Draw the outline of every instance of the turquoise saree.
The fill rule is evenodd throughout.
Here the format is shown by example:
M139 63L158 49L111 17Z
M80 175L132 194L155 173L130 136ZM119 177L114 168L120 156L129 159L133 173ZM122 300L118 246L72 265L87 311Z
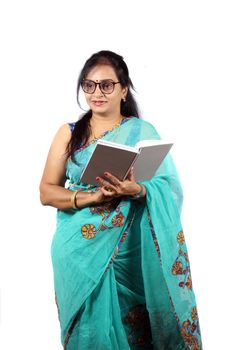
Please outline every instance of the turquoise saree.
M180 218L183 200L182 189L178 175L170 153L169 153L151 180L141 182L146 186L147 194L144 200L135 200L125 196L100 205L76 210L57 210L57 222L56 231L52 239L51 252L54 276L55 299L57 306L61 332L61 340L64 350L122 350L139 349L174 350L202 350L201 337L195 295L193 289L190 266L185 239ZM133 146L140 140L161 138L151 123L134 117L124 119L119 126L104 134L103 138L111 141ZM89 143L75 152L76 163L68 160L65 174L69 180L69 190L96 191L95 187L80 182L81 173L93 150L95 143Z

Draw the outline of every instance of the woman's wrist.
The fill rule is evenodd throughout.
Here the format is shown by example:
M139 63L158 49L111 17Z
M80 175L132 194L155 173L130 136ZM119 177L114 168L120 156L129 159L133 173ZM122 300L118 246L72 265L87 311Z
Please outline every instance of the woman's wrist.
M77 190L79 191L75 191L71 196L71 198L72 208L76 209L80 209L95 204L95 199L94 192L88 192Z
M146 193L146 189L144 185L137 183L138 186L136 187L138 188L136 192L137 193L132 194L131 197L132 199L136 199L140 198L145 197Z
M141 191L142 187L139 185L141 184L135 183L133 189L130 194L131 196L135 196L139 194Z

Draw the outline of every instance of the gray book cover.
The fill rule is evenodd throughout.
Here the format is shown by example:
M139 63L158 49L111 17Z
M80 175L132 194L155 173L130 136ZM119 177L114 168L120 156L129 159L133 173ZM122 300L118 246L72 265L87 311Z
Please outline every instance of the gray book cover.
M136 181L141 181L149 179L153 176L161 163L169 151L173 144L174 143L161 140L146 140L138 142L135 147L132 147L121 144L119 144L104 140L98 140L91 156L85 168L84 169L80 180L84 183L98 186L100 185L96 178L98 176L104 178L104 172L106 171L111 173L121 180L125 179L131 167L133 166Z

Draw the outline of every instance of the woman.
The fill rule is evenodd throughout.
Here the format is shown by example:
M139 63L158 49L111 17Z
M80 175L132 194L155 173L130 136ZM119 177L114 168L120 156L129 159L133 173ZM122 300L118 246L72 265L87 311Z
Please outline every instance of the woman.
M129 77L128 69L122 57L110 51L101 51L89 57L82 70L78 81L77 96L81 86L90 109L77 122L63 125L58 131L51 145L40 186L41 199L42 205L50 205L57 208L57 227L52 241L51 252L54 275L55 296L61 329L61 341L65 350L89 349L100 350L156 349L161 350L202 349L197 310L192 284L188 255L180 218L182 203L182 189L176 169L170 154L167 155L152 179L136 183L132 168L125 181L121 181L106 171L104 178L98 178L99 187L91 186L79 181L82 171L91 155L97 139L102 138L115 142L133 146L139 141L145 139L160 139L159 134L150 123L140 119L137 106L132 94L133 85Z

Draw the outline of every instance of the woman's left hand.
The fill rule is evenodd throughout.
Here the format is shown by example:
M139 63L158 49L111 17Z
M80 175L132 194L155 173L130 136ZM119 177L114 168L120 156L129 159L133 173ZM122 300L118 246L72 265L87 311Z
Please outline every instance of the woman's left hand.
M105 172L104 175L107 179L107 180L97 176L96 180L99 181L103 189L110 192L115 197L125 196L138 194L141 190L141 186L135 182L135 178L133 173L133 169L131 168L129 174L128 172L127 178L123 181L120 180L109 172Z

